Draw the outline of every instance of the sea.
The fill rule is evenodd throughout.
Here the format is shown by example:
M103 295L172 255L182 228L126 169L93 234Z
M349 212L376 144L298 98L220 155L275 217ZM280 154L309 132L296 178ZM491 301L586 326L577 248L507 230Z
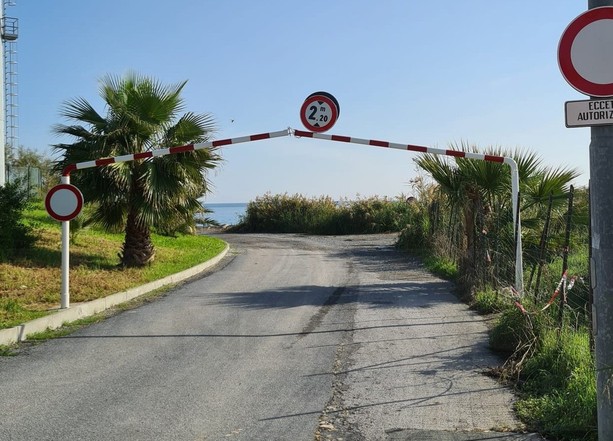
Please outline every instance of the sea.
M235 225L239 223L241 216L245 215L248 203L207 203L203 203L204 208L212 212L206 214L206 217L213 219L222 225Z

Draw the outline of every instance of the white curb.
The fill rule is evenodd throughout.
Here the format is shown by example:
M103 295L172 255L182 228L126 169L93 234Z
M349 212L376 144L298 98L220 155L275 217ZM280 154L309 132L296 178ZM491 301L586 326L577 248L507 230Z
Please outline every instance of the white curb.
M165 286L183 281L217 264L224 258L230 249L227 243L222 252L213 258L205 262L183 271L129 290L110 295L104 298L78 304L68 309L60 310L56 312L14 327L0 330L0 345L9 345L26 340L28 335L58 328L67 323L96 314L114 306L131 300Z

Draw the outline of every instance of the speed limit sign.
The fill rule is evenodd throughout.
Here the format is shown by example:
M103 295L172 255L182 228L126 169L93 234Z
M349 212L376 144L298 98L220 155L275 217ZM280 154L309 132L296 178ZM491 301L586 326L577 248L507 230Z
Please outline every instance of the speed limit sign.
M323 132L329 130L335 123L338 118L340 112L340 108L338 102L334 96L326 92L315 92L307 97L302 106L300 112L301 121L308 130L315 132Z

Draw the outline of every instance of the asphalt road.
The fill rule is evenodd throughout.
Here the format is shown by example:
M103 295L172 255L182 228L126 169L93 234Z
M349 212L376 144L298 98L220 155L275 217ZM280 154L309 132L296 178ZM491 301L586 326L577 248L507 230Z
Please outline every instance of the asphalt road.
M290 235L223 235L233 250L217 269L177 288L152 303L122 313L66 337L29 347L14 357L0 357L0 440L346 440L536 440L532 435L516 435L507 431L521 429L511 412L513 394L482 372L501 361L487 350L486 319L471 312L451 294L452 285L428 275L417 263L393 250L393 236L306 237Z

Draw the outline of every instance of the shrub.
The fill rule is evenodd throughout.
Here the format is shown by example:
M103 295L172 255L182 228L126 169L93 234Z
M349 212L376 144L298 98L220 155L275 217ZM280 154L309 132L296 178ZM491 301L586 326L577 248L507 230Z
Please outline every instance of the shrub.
M28 203L28 196L26 191L20 189L19 185L15 183L8 183L0 189L0 261L5 261L23 252L32 246L35 241L31 228L23 224L22 219L22 213Z
M471 306L472 308L481 313L486 314L500 312L508 308L511 303L507 298L503 297L500 293L493 289L488 287L475 293Z
M428 244L428 233L429 227L427 218L415 216L411 219L401 231L398 241L399 248L407 250L421 250Z
M520 358L528 350L533 349L544 326L545 316L537 315L523 314L516 306L503 310L494 327L491 332L489 342L492 349L503 352L514 353Z
M316 198L307 198L301 195L276 195L266 194L249 203L245 215L235 230L249 232L283 233L330 234L362 234L392 232L399 231L408 221L412 208L402 200L390 200L386 198L371 198L337 202L328 196Z
M518 413L523 420L529 422L531 426L545 434L554 436L561 440L597 440L596 405L596 383L594 365L589 346L589 331L565 329L561 334L555 330L547 330L540 340L535 353L526 363L521 373L521 390L528 395L518 401L517 406Z

